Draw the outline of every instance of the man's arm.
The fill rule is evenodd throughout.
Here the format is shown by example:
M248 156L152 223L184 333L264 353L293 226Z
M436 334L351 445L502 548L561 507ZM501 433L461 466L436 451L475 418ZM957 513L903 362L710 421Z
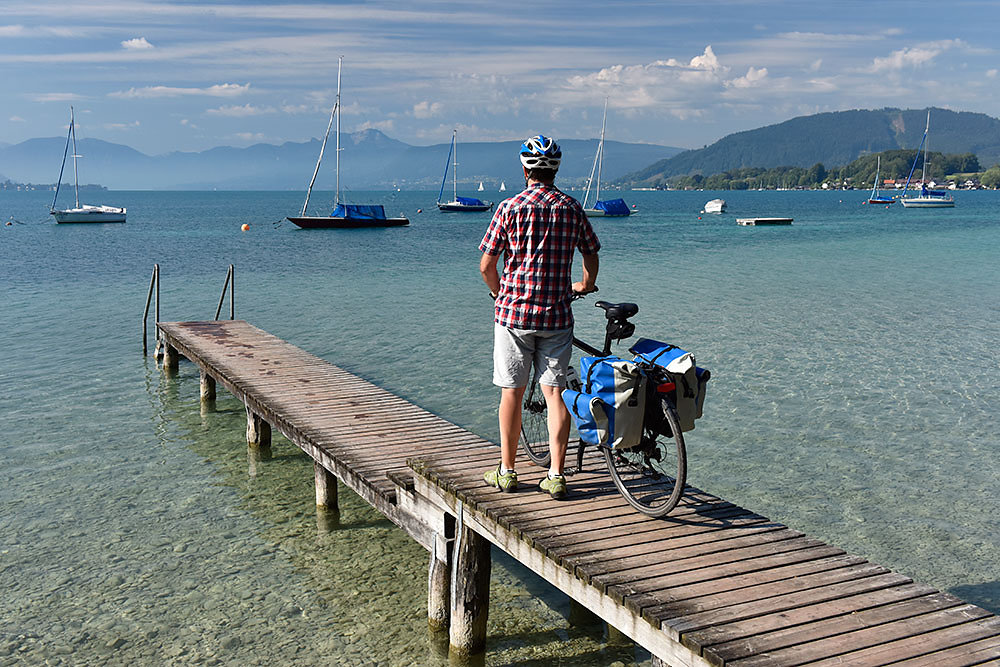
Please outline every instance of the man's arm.
M571 291L579 293L586 293L593 292L596 288L596 281L599 269L599 258L597 253L592 254L582 254L583 264L583 280L573 283Z
M500 279L498 271L498 265L499 255L492 255L488 253L483 253L480 263L480 270L484 281L492 295L498 294L500 289Z

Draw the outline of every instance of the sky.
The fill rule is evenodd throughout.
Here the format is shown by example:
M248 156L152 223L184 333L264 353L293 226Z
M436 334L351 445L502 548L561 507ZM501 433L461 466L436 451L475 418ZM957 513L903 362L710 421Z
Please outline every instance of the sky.
M820 112L853 109L938 107L1000 116L1000 44L996 38L1000 3L990 1L811 1L697 2L588 0L533 2L519 0L277 2L0 0L0 143L65 135L71 104L76 110L78 136L125 144L150 155L261 143L303 142L323 134L336 92L338 57L343 56L342 130L374 128L411 145L446 143L457 128L460 141L509 141L540 132L558 139L599 137L604 100L608 98L607 139L699 149L731 133Z

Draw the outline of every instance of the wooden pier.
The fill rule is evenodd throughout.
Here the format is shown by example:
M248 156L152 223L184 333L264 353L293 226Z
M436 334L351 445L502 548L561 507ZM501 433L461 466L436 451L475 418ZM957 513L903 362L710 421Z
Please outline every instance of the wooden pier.
M491 542L652 653L655 663L680 667L714 665L977 665L1000 662L1000 619L984 610L689 486L681 503L666 519L651 519L632 510L618 494L602 464L594 457L570 481L571 497L559 503L533 488L545 471L521 465L519 492L504 495L484 485L481 473L499 459L495 445L247 323L246 321L162 322L157 324L164 369L176 368L181 354L200 366L202 399L212 400L217 382L246 404L248 445L267 453L272 427L282 433L314 459L317 504L336 512L339 479L429 550L428 620L432 628L448 630L453 651L472 655L485 649Z

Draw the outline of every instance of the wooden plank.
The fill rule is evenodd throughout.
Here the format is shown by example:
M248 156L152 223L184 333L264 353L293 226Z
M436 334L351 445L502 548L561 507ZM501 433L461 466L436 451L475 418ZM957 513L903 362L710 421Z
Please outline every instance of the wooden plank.
M857 610L839 617L827 618L737 639L732 639L727 642L705 647L702 652L713 662L723 666L726 662L750 657L809 642L887 623L961 605L962 601L948 594L937 593L900 602Z
M1000 636L994 634L984 639L958 645L950 648L939 650L895 663L893 667L938 667L942 665L948 665L954 667L970 667L974 665L995 665L1000 663Z
M740 667L755 667L802 664L807 662L818 667L847 664L857 667L880 665L946 648L996 633L998 619L975 605L962 605L903 620L866 628L728 663ZM976 624L970 622L989 617L990 623Z

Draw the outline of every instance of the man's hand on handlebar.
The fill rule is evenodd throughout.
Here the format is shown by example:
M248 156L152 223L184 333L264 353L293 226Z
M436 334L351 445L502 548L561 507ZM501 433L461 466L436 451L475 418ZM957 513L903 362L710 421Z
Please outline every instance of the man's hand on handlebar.
M572 284L571 288L572 294L574 298L579 298L587 294L599 291L596 285L588 287L581 281L577 281Z

